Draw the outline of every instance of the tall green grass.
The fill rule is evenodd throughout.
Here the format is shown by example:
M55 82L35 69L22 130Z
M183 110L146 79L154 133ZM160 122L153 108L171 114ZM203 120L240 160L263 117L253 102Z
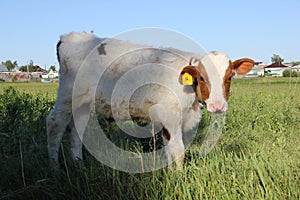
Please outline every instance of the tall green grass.
M133 174L118 171L105 166L94 159L88 152L84 151L84 169L78 168L73 164L69 155L67 137L63 137L63 149L61 153L61 171L55 172L48 165L46 142L45 117L54 104L55 100L53 96L33 93L24 93L17 88L24 86L19 85L3 90L0 94L0 199L128 199L290 199L300 199L300 89L299 79L267 78L263 79L238 79L233 82L224 132L213 151L201 160L198 153L199 142L205 131L210 119L209 113L204 112L203 119L199 125L200 130L193 144L186 151L186 160L182 171L163 169L151 173ZM142 144L128 140L122 141L130 148L135 144L141 149ZM118 128L112 128L110 134L117 134ZM50 85L44 84L44 91L49 91ZM121 139L112 136L111 139Z

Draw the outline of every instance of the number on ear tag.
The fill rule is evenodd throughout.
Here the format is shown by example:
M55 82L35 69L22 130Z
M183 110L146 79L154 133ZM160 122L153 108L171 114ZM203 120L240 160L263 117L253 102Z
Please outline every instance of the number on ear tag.
M193 83L193 79L191 75L189 73L185 72L182 76L182 84L185 85L192 85Z

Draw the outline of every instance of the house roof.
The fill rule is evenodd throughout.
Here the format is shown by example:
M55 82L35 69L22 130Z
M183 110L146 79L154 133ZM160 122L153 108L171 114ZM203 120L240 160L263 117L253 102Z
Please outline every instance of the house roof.
M264 63L260 61L259 62L255 62L255 65L259 65Z
M290 67L285 65L280 62L276 62L274 63L273 63L269 65L268 65L264 68L286 68Z
M8 72L8 70L5 65L1 64L0 65L0 72Z

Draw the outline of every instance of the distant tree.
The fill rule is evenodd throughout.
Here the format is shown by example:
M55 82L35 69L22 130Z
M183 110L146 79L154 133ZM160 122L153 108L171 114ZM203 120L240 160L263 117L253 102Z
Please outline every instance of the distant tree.
M283 73L283 77L298 77L299 75L296 71L286 70L284 70Z
M21 66L19 69L20 71L25 72L29 71L30 72L36 72L37 71L37 67L35 65L34 67L34 62L31 60L30 60L28 65Z
M281 63L284 62L284 59L279 56L280 55L274 54L273 55L271 58L272 63L279 62Z
M300 64L299 60L298 62L291 62L291 66L295 66L300 65Z
M284 70L283 73L283 77L290 77L291 75L291 71L289 70Z
M28 65L29 69L30 69L34 70L34 66L33 68L34 64L33 60L30 60Z
M7 61L1 63L5 66L7 66L5 67L9 70L7 71L12 71L17 65L17 61L12 62L11 60L7 60Z
M19 79L15 76L13 76L12 81L15 82Z
M18 69L23 72L27 72L27 65L23 66L22 66Z
M50 66L50 67L48 71L49 73L51 70L56 71L56 67L54 65Z
M29 65L26 65L22 66L18 69L23 72L27 72L27 68L29 72L35 72L36 70L37 69L33 67L35 66Z
M291 76L294 77L298 77L299 75L296 71L292 71Z

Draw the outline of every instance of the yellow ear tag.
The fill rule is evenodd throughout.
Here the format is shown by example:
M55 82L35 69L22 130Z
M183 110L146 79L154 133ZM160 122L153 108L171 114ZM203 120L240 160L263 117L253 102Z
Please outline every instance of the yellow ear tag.
M182 76L182 84L185 85L192 85L193 83L193 79L191 75L189 73L185 72Z

